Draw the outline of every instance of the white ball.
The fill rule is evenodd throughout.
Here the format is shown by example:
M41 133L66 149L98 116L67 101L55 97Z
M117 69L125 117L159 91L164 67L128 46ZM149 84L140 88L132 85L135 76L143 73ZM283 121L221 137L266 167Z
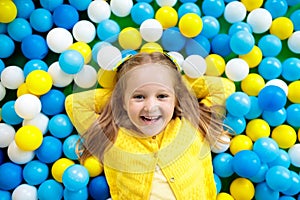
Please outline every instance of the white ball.
M159 7L168 6L173 7L177 2L177 0L156 0L156 2Z
M60 88L68 86L73 80L73 75L63 72L58 62L59 61L56 61L49 66L48 71L48 72L52 78L53 82L53 85Z
M291 51L295 53L300 54L300 31L295 31L288 39L288 46Z
M41 109L42 105L40 99L34 95L30 94L23 94L16 99L14 107L15 107L15 110L18 116L24 119L30 119L34 118L37 114L41 112Z
M71 33L66 29L58 27L56 28L54 28L49 31L46 37L46 41L48 46L50 50L56 53L61 53L70 47L73 43L73 37Z
M122 59L122 55L119 49L113 46L102 46L104 47L100 48L97 54L97 62L99 66L103 69L108 70L113 70L117 63L121 61Z
M28 125L33 125L39 128L43 134L43 135L47 133L48 129L48 125L49 119L46 115L42 113L38 113L34 118L30 119L24 119L22 124L23 126Z
M15 141L12 141L9 145L7 151L8 158L13 162L17 164L24 164L29 162L33 159L35 155L34 151L26 151L22 150L16 145Z
M225 68L225 73L228 78L233 81L240 81L244 79L249 73L249 67L248 63L244 60L240 58L234 58L230 60L229 60L226 65Z
M286 96L288 95L288 86L286 82L280 79L271 79L273 80L268 80L270 81L266 82L265 87L271 85L273 85L279 87L285 92Z
M8 147L10 143L14 140L15 133L15 129L10 125L4 123L0 123L0 148L4 148Z
M272 16L269 11L263 8L258 8L253 10L248 14L247 18L247 22L251 27L253 32L259 34L268 31L272 24Z
M131 0L111 0L110 3L110 5L112 13L119 17L125 17L129 15L132 7L133 7L133 1Z
M207 65L205 59L199 55L190 55L184 60L182 64L182 68L185 74L191 78L197 78L201 76L205 73Z
M245 19L247 12L246 8L243 3L242 3L238 1L233 1L229 3L228 3L225 8L224 13L224 17L227 22L232 23L243 21Z
M96 84L97 80L97 72L92 66L88 65L84 65L83 69L78 73L74 76L74 80L75 84L82 88L90 88Z
M292 165L294 165L296 167L300 167L300 144L296 144L292 146L288 151L289 156L291 160Z
M158 20L154 19L148 19L144 21L143 21L141 25L140 26L140 33L143 39L148 42L154 42L158 41L161 37L163 33L163 28L161 24Z
M87 43L89 43L94 40L94 39L96 35L96 29L93 23L89 21L85 20L80 20L82 21L79 21L73 26L72 33L75 39L75 40Z
M1 82L4 87L8 89L12 89L12 90L16 89L23 83L25 79L23 70L20 67L16 66L9 66L5 68L4 68L1 74Z
M0 101L4 99L6 95L6 90L2 83L0 81Z
M33 186L26 184L21 184L14 189L12 193L12 199L15 200L37 200L38 198L37 188Z
M87 12L89 19L93 22L98 23L106 19L109 19L111 15L111 9L109 5L106 1L100 0L95 0L90 3L88 7Z
M227 143L223 143L216 141L216 142L213 146L212 144L211 150L212 152L217 153L222 153L226 151L230 146L230 140L229 136L222 135L221 138L222 142L223 141Z
M180 67L181 67L184 61L184 58L182 54L178 52L174 51L169 52L168 53L177 63Z

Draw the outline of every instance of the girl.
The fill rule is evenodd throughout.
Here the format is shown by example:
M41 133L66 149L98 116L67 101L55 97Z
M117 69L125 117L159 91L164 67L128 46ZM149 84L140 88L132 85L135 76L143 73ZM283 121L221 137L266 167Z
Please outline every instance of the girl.
M204 77L196 79L191 79L181 74L176 63L166 53L154 52L152 53L139 53L125 60L117 69L116 84L113 89L101 88L70 95L66 99L66 111L77 130L82 136L82 145L83 150L80 155L80 162L91 156L95 156L101 161L110 190L111 199L216 199L216 188L214 180L210 148L223 143L222 139L226 132L222 123L221 110L213 108L223 104L226 98L235 91L235 85L227 79L218 77Z

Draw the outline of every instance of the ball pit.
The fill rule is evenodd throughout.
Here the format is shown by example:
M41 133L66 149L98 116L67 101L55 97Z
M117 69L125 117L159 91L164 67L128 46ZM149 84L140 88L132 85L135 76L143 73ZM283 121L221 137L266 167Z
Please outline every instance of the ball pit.
M109 86L114 80L114 73L108 73L100 81L99 74L103 73L102 69L112 69L128 52L166 50L181 64L186 74L192 77L206 75L226 77L235 83L237 91L226 100L227 113L224 123L232 127L235 132L231 139L228 149L221 152L213 151L213 162L216 186L218 191L217 200L248 199L264 200L269 199L300 199L300 158L300 98L299 94L300 64L300 0L242 0L238 1L226 0L113 0L109 1L87 0L38 0L1 0L0 5L0 109L0 199L100 199L106 199L110 197L107 183L98 160L92 157L80 165L75 152L76 143L79 137L64 110L65 97L71 93L101 86ZM117 44L116 48L110 44Z

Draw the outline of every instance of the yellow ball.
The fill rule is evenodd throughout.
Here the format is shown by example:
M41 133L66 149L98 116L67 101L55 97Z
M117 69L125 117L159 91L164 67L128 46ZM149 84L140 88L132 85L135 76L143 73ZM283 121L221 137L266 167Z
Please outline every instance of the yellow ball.
M221 56L217 54L209 54L205 59L207 66L206 71L206 75L213 76L220 76L224 73L226 64L224 58Z
M52 78L48 72L41 70L34 70L28 74L25 81L27 88L29 92L35 95L42 95L47 93L51 88L53 83Z
M231 140L229 150L230 148L230 152L234 155L240 151L243 150L252 150L253 144L252 140L247 136L245 135L237 135Z
M140 52L152 53L153 52L163 52L163 48L157 43L153 42L147 42L149 43L145 43L141 48Z
M234 199L230 194L223 192L222 192L218 194L216 200L234 200Z
M142 43L142 38L140 33L136 28L130 27L126 27L128 28L124 28L119 34L118 40L120 45L123 49L130 49L134 50L139 49Z
M19 97L24 94L30 94L30 93L27 87L26 83L23 83L18 87L17 92L17 97Z
M265 137L269 137L270 135L270 127L268 123L265 120L261 119L254 119L250 121L249 121L246 127L246 129L245 131L247 136L251 138L252 141L255 141L260 138Z
M255 45L249 53L243 55L239 55L239 58L241 58L247 62L250 68L253 68L258 66L261 61L263 56L262 53L261 49L257 46Z
M162 6L156 11L155 15L155 19L159 21L164 29L168 28L173 27L177 24L178 20L178 14L176 10L172 7L168 6Z
M61 158L59 159L53 163L51 170L52 175L55 180L61 183L62 183L62 177L65 170L72 165L75 164L72 160L65 158Z
M241 81L241 87L242 91L246 93L248 95L253 96L257 96L261 90L265 85L265 81L261 75L254 73L249 73L246 78Z
M288 18L286 17L279 17L275 19L274 19L270 28L270 33L274 35L275 35L282 40L284 40L288 38L292 35L294 28L293 22Z
M273 129L271 136L277 143L279 147L285 149L289 148L295 144L297 139L297 134L294 128L288 125L283 124L278 126Z
M0 23L9 23L13 21L16 18L17 14L17 8L13 1L9 0L1 0L0 3Z
M101 164L98 159L93 156L92 156L88 158L84 161L83 166L88 170L90 177L95 177L99 175L103 172L103 168Z
M31 125L25 125L18 129L18 130L15 135L15 141L17 145L21 150L28 151L33 151L39 148L42 143L43 139L43 134L40 129L35 126Z
M84 59L84 63L89 63L91 61L92 55L92 50L91 48L87 43L79 41L80 42L76 42L71 45L68 49L74 50L78 50L76 51L80 52Z
M97 74L98 79L98 83L104 88L113 88L115 86L116 82L116 71L113 71L105 70L101 68L100 68L98 72L98 76Z
M203 27L203 23L201 17L198 15L194 13L187 13L180 18L178 27L179 27L180 32L186 37L191 38L196 36L201 32Z
M257 8L260 8L262 6L263 2L263 0L241 0L241 1L244 5L245 6L247 11L251 11Z
M235 181L234 179L230 185L230 192L234 199L237 200L250 200L254 197L255 191L255 190L254 186L252 182L245 178L236 178Z
M291 83L288 86L288 94L287 96L289 100L293 103L300 103L300 81L295 81Z

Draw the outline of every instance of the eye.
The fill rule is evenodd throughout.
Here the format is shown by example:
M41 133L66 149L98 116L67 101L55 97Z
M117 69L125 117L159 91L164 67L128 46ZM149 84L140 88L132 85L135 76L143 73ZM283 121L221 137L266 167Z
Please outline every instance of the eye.
M146 98L142 95L138 94L136 95L135 95L131 98L139 100Z
M167 94L160 94L156 97L159 99L164 99L169 97L169 95Z

